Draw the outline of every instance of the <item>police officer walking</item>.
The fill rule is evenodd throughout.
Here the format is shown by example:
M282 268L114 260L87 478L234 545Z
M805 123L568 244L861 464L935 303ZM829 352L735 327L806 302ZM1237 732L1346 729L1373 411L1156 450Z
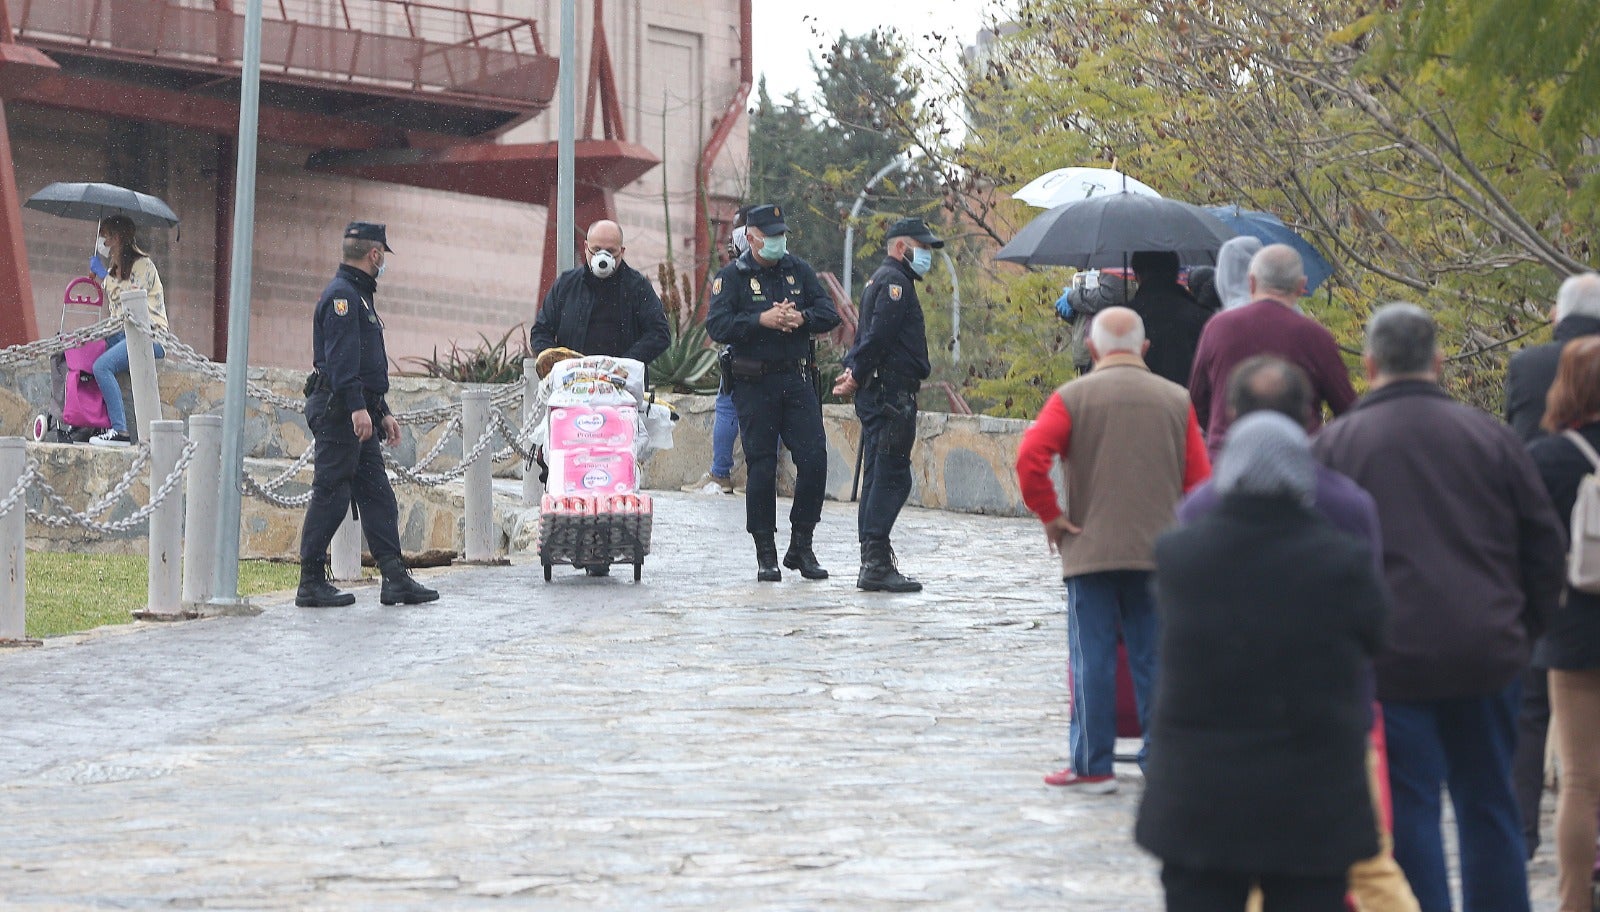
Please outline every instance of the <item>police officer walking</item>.
M730 358L726 361L748 472L746 495L747 529L754 539L760 582L781 580L775 543L777 450L780 438L793 456L797 477L790 519L792 536L782 564L809 579L827 579L827 571L819 565L812 547L814 529L820 518L826 483L827 459L819 398L805 371L809 336L834 329L841 320L812 268L803 260L786 252L787 228L778 205L754 206L745 216L749 250L720 270L714 279L706 326L712 340L730 345Z
M932 268L932 250L945 246L943 241L932 233L921 218L903 218L892 225L887 233L888 255L872 276L863 294L856 342L844 360L846 368L834 387L835 395L855 395L855 408L861 423L863 469L857 516L862 559L857 586L866 591L920 592L922 584L899 573L890 540L891 530L911 491L910 453L917 433L917 393L931 372L924 317L915 285Z
M346 227L342 244L343 262L316 306L313 327L313 371L307 381L305 415L315 443L313 489L301 533L301 575L295 603L302 607L338 607L355 603L355 595L335 589L326 578L327 549L354 501L366 540L383 576L380 598L382 604L417 604L436 600L439 592L421 586L409 574L401 556L397 503L383 464L379 440L393 447L400 441L399 426L384 400L389 387L382 323L375 308L376 279L385 269L385 255L390 253L384 224L353 222Z

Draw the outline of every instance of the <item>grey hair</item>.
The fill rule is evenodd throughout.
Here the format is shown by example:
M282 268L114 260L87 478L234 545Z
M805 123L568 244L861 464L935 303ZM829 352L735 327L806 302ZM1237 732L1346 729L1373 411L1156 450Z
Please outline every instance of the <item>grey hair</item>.
M342 255L344 260L348 262L356 262L362 260L373 250L382 248L382 242L359 238L344 238L342 245Z
M1392 376L1424 374L1432 370L1437 348L1435 322L1429 313L1417 305L1403 302L1386 304L1377 310L1368 322L1366 333L1366 349L1380 373Z
M1216 467L1215 486L1220 494L1288 495L1309 506L1315 501L1316 471L1306 432L1302 426L1281 413L1269 411L1260 411L1248 414L1231 425Z
M1298 295L1307 279L1302 259L1294 248L1283 244L1273 244L1263 248L1252 258L1249 273L1256 280L1258 291L1270 291L1282 294Z
M1581 316L1595 318L1600 318L1600 274L1593 272L1586 272L1570 276L1561 283L1556 299L1556 319L1559 321L1569 316Z
M1101 357L1117 352L1139 354L1146 339L1145 327L1141 316L1136 312L1126 308L1117 307L1108 309L1097 314L1091 324L1090 333L1090 340ZM1111 312L1125 312L1131 319L1131 326L1128 331L1119 335L1111 333L1102 318Z

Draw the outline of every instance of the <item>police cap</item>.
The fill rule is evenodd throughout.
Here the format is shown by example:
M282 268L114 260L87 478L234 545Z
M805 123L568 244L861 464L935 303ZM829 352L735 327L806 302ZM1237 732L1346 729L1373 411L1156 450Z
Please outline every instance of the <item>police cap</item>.
M359 221L353 221L347 225L344 234L345 239L357 239L375 241L382 245L384 251L390 253L394 252L388 245L386 239L386 225L382 223L374 223Z
M755 228L766 236L772 236L786 234L788 229L784 221L780 207L773 204L763 204L751 208L746 215L745 220L746 226Z
M935 249L944 247L944 241L933 234L921 217L909 217L900 219L891 225L886 236L886 241L898 237L908 237L922 242Z

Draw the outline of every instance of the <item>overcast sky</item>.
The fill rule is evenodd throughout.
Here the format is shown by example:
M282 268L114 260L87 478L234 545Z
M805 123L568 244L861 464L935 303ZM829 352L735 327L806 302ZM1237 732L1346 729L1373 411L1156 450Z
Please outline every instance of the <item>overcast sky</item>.
M757 0L753 4L753 54L757 82L765 74L770 94L775 100L796 89L809 99L816 85L809 55L817 54L820 46L843 31L856 36L876 28L893 27L922 47L928 46L922 36L935 31L956 36L962 46L972 44L984 20L984 12L995 4L990 0L922 0L918 2L876 3L859 0Z

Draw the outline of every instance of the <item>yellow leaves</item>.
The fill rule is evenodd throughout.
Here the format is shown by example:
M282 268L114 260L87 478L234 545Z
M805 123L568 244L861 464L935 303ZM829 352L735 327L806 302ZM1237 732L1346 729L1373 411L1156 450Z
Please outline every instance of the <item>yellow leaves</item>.
M1330 44L1351 44L1366 36L1379 24L1383 17L1382 12L1371 12L1359 18L1345 27L1334 31L1328 34L1326 42Z

